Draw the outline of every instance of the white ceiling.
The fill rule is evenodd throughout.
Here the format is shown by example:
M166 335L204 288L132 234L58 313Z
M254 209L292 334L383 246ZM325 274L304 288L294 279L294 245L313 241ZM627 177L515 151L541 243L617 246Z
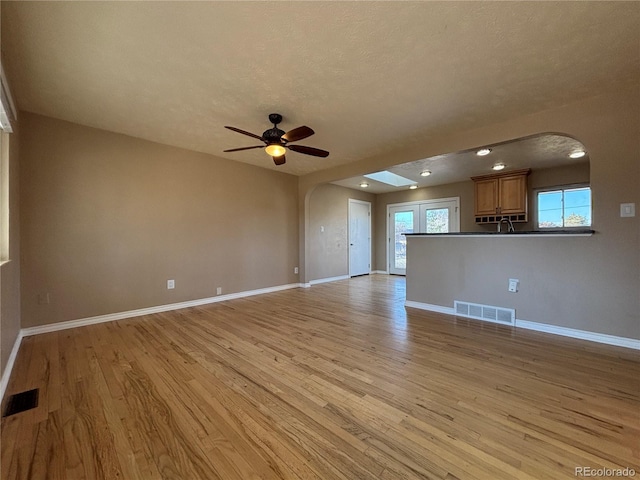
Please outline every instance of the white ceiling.
M640 2L55 2L1 2L3 59L19 109L299 175L348 163L399 148L404 142L513 118L637 82L640 77ZM290 152L286 166L276 167L262 150L222 154L223 149L254 145L256 140L222 128L228 124L260 135L268 127L267 114L274 112L283 114L282 130L308 124L317 134L299 143L331 151L326 160Z

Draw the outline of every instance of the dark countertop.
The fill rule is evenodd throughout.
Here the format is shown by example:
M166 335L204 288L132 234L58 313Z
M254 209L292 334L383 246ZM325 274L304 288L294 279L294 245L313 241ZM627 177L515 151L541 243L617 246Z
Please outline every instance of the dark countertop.
M590 236L594 234L595 230L585 229L561 229L557 230L531 231L500 232L494 231L464 232L440 233L409 233L403 235L409 237L458 236L498 236L502 237L517 236Z

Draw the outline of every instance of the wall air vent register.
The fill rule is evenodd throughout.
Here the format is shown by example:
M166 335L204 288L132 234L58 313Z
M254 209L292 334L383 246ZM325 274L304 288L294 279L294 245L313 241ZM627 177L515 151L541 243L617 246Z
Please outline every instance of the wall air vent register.
M459 301L454 301L454 305L455 315L481 320L508 325L515 325L515 310L501 307L478 304Z

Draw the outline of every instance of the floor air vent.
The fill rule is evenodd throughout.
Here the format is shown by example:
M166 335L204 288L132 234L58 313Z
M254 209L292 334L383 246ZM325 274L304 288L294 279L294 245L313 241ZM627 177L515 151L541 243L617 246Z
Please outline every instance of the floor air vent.
M458 301L454 301L455 315L498 323L509 325L515 325L515 310L500 307L464 302Z
M31 390L12 395L9 397L5 411L3 416L8 416L12 415L35 408L38 405L39 389L33 389Z

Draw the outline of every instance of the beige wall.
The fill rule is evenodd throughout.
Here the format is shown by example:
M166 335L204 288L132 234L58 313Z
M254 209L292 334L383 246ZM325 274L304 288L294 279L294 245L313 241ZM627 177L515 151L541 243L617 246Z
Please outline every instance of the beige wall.
M633 308L638 306L637 284L628 286L611 280L606 273L606 258L595 259L591 256L598 251L597 237L580 237L531 238L504 235L481 238L408 238L407 300L452 308L456 300L516 309L516 319L636 339L640 339L640 322ZM520 280L518 293L508 293L507 288L510 277Z
M589 183L590 179L590 166L588 161L578 163L565 166L560 166L552 168L538 169L534 169L528 177L529 199L535 199L534 192L537 189L549 187L575 184L580 183ZM531 204L532 208L535 205Z
M375 195L365 192L329 184L325 184L317 187L311 194L309 202L309 239L310 259L308 281L347 275L349 271L348 256L348 207L349 199L356 199L370 202L372 210L372 237L374 230ZM375 248L372 240L372 253Z
M296 177L244 164L23 112L21 121L22 317L22 326L27 327L215 296L217 286L225 294L299 282L293 272L298 260L297 187ZM175 279L176 289L166 290L167 279ZM41 303L47 293L50 304Z
M3 264L0 268L0 375L4 373L7 362L20 329L20 239L19 184L19 129L16 123L13 133L9 135L9 162L8 166L9 208L9 262Z
M553 262L545 269L538 262L538 253L529 250L526 242L513 245L523 268L530 270L538 292L543 292L546 284L554 286L551 294L559 298L575 297L589 307L574 311L564 309L559 314L546 306L545 295L529 293L531 303L527 320L640 339L640 214L633 218L620 218L620 203L634 202L640 208L640 144L640 84L626 90L616 91L497 124L482 126L466 132L452 132L398 149L392 156L379 156L302 177L299 182L300 202L316 184L354 176L393 165L450 152L463 150L546 132L556 132L573 136L584 144L590 155L590 179L593 201L593 227L598 233L594 236L560 243L560 239L542 245L543 252L553 249L554 258L583 259L579 269L570 262ZM471 290L473 298L481 298L480 291L488 281L479 271L462 273L458 270L457 276L451 279L449 295L453 298L458 296L462 288L478 288L478 296ZM431 299L429 293L415 289L412 283L425 277L408 277L408 299L431 304L443 299ZM505 287L501 273L490 279L496 286L496 298L482 298L482 304L499 301ZM490 272L507 272L510 265L505 257L499 270L492 264ZM483 252L470 245L471 251L481 260ZM554 278L564 279L569 271L571 282L556 282ZM301 263L306 262L307 250L301 249ZM478 265L489 265L494 257L488 257ZM426 275L425 264L420 273ZM300 240L304 246L304 234ZM528 295L522 292L521 299Z

